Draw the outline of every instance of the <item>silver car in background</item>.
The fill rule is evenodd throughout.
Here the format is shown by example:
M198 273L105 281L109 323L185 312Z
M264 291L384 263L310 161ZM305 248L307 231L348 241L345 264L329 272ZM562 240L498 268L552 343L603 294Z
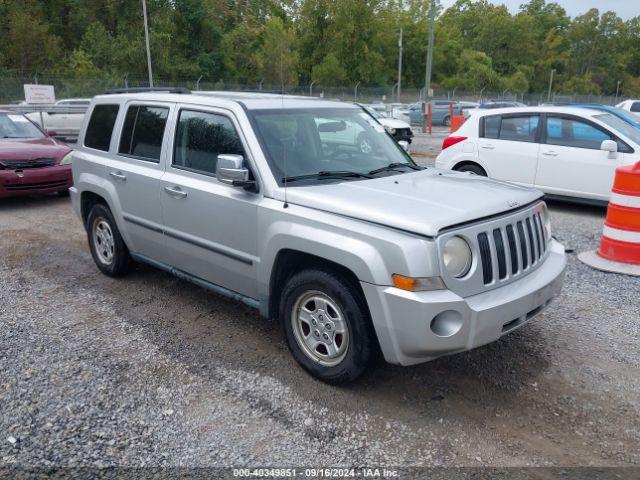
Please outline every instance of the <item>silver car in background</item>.
M548 306L561 289L566 260L563 247L551 237L548 214L540 192L465 173L449 172L418 166L372 117L356 105L315 99L259 94L138 93L103 95L93 98L73 159L72 205L86 227L91 253L98 268L107 275L120 276L130 271L131 259L149 264L258 309L264 317L280 319L291 352L302 367L321 380L333 383L353 381L380 352L388 362L407 366L487 344L524 325ZM372 151L362 153L357 140L363 134L371 140Z

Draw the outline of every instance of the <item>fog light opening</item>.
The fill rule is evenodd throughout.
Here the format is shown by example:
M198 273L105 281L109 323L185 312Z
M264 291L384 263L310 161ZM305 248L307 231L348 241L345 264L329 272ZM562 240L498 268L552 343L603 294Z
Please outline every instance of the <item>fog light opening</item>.
M436 335L440 337L450 337L458 333L462 328L464 321L461 314L458 311L443 311L437 315L431 320L430 327L431 331Z

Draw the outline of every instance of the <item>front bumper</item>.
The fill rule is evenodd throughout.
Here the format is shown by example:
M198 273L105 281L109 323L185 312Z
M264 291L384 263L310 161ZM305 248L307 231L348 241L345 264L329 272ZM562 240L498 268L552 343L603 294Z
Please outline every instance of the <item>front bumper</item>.
M546 308L554 297L561 291L566 263L564 247L554 240L551 244L548 257L540 267L520 280L499 288L464 298L449 290L444 290L414 293L387 286L380 286L361 282L383 354L389 363L408 365L424 362L441 356L472 349L494 341L522 326Z
M0 170L0 197L5 197L22 195L51 193L66 190L71 187L73 183L71 165L54 165L56 166L37 168L26 168L22 170Z

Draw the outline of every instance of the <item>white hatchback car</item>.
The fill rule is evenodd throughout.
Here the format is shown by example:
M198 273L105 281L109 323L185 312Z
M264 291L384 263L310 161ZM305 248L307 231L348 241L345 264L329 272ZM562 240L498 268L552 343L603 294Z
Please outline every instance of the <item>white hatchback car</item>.
M539 188L549 196L607 203L610 197L615 169L620 166L637 162L640 158L640 130L606 112L583 108L550 106L495 109L477 111L455 132L444 140L443 149L436 159L436 168L467 171L497 179Z

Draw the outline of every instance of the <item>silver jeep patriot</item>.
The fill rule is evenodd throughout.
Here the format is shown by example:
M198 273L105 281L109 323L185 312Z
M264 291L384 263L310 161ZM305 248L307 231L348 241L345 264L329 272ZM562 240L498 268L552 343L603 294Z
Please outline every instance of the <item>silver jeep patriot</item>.
M115 93L93 98L73 156L72 205L86 228L92 257L100 270L111 277L124 275L135 261L144 262L258 309L264 317L280 319L292 355L312 376L333 383L355 380L379 352L392 364L409 365L485 345L522 326L542 311L561 290L566 261L563 247L552 238L547 210L538 191L473 175L420 167L372 116L356 105L317 99L264 94L163 92Z

